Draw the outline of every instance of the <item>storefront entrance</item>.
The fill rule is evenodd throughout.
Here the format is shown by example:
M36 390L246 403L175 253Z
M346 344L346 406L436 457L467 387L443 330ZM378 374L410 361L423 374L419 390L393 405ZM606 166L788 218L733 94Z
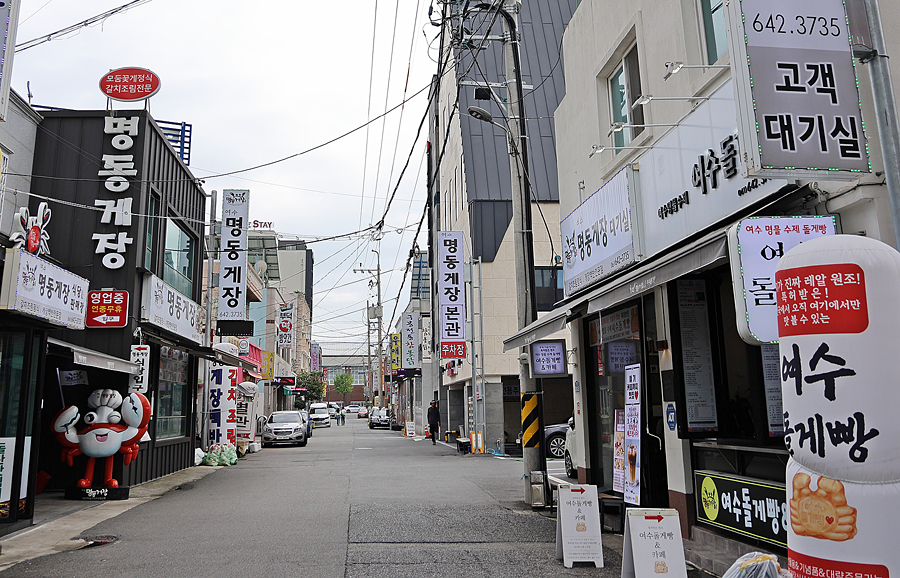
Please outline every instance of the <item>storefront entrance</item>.
M642 507L668 507L668 489L663 435L664 417L657 345L656 311L653 295L649 294L642 298L628 302L621 306L587 318L584 322L585 382L587 412L589 471L588 482L596 485L601 492L623 494L627 484ZM626 378L638 387L639 394L627 404ZM626 442L626 416L632 426Z

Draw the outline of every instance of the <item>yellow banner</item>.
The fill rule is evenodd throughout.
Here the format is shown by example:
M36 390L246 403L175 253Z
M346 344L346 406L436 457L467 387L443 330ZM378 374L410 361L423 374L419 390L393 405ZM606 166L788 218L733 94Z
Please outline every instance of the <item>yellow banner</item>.
M401 334L390 334L391 342L391 367L392 371L396 371L400 369L401 363L401 345L400 347L401 339Z
M274 379L274 352L262 352L262 379Z

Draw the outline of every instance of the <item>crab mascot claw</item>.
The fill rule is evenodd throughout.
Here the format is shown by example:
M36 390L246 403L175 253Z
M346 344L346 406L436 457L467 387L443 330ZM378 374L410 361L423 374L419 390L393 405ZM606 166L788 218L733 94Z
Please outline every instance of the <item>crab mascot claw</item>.
M123 399L120 393L111 389L98 389L91 393L87 402L89 410L83 417L83 428L75 430L81 414L76 406L67 407L57 414L53 428L58 441L63 447L62 460L71 467L75 456L83 454L88 457L84 476L78 483L79 488L88 488L92 486L96 458L105 458L104 488L118 488L118 482L112 476L114 455L121 452L124 457L124 464L128 465L137 455L139 441L146 431L151 411L149 400L141 393L132 393Z

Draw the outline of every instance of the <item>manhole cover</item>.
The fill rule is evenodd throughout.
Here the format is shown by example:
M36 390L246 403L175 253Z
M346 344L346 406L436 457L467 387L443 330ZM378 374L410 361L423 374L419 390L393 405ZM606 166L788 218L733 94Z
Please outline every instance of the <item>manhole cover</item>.
M118 540L118 538L114 536L110 536L101 536L81 537L87 543L79 549L82 549L105 545L114 542Z

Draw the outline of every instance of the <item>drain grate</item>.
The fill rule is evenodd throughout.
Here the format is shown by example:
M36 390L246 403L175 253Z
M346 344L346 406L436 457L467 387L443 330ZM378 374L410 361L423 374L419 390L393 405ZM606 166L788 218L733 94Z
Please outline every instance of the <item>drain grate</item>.
M79 549L83 549L95 547L104 545L115 542L119 539L115 536L105 535L107 536L98 536L82 537L81 539L87 543Z

